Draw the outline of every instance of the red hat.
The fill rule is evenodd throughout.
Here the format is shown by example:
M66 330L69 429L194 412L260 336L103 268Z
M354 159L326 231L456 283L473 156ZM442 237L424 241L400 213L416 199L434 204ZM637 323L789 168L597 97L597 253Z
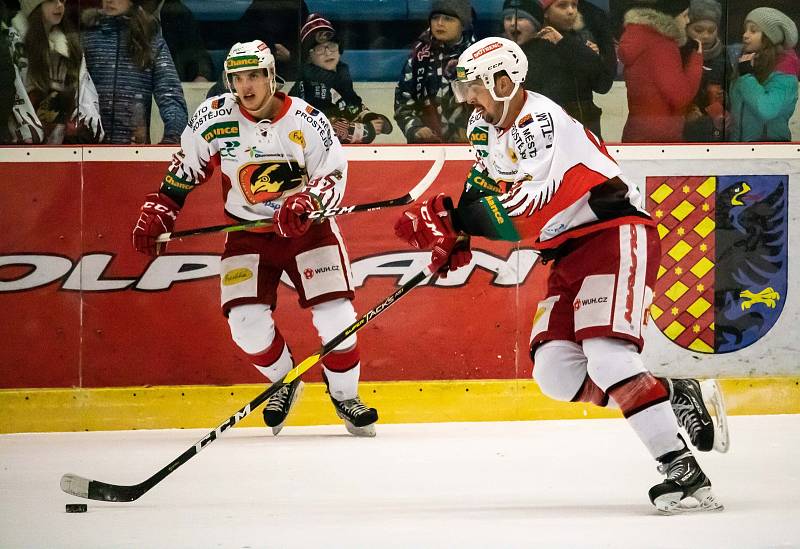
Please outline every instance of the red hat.
M319 14L315 13L310 13L300 32L300 39L302 51L307 52L317 45L329 41L333 41L338 43L335 30L330 22Z

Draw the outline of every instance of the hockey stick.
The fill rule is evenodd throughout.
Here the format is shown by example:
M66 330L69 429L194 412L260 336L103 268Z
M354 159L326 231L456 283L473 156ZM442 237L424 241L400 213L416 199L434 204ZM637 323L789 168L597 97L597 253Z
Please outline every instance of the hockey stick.
M135 485L116 485L89 479L69 473L62 476L60 486L63 491L74 496L100 501L121 502L130 502L139 498L229 429L234 426L283 387L299 377L318 362L349 336L357 332L433 273L430 265L409 280L380 303L358 319L323 346L314 354L304 360L222 423L215 429L208 433L166 466L144 481Z
M420 197L430 186L436 178L444 164L446 156L446 148L440 147L438 156L426 175L406 194L396 198L368 203L345 206L337 206L313 211L308 215L312 219L320 219L349 214L357 212L372 211L394 206L410 204ZM181 238L211 233L224 232L231 232L272 226L272 219L262 219L233 225L220 225L163 233L156 238L156 242L162 243Z

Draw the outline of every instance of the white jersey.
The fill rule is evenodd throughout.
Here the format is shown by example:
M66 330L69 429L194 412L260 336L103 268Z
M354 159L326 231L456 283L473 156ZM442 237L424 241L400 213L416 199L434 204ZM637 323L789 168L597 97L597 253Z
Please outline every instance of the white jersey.
M643 208L643 197L637 188L624 181L619 167L596 137L570 116L558 104L539 94L526 92L528 97L510 129L504 130L487 123L479 114L473 113L468 124L468 135L476 154L476 163L467 183L466 192L474 185L498 195L494 200L499 201L512 221L520 238L533 237L537 248L552 248L570 238L614 225L649 222L649 216Z
M271 218L286 197L304 191L314 194L325 208L338 205L345 191L347 164L344 152L324 114L301 99L277 93L284 106L274 120L257 121L239 107L231 92L203 101L194 114L181 137L181 150L175 155L161 187L172 195L184 195L209 178L217 165L221 169L224 187L226 213L236 219L246 221Z

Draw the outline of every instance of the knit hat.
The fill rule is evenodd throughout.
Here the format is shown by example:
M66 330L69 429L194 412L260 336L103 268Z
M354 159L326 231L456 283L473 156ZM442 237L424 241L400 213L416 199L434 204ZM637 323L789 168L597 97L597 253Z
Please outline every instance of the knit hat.
M715 0L691 0L689 11L689 16L690 22L703 21L709 21L713 22L718 26L720 25L722 12L721 5Z
M541 7L543 11L545 11L557 0L538 0Z
M465 29L471 25L472 21L472 8L469 0L433 0L430 13L430 17L436 14L442 14L452 16L458 18Z
M798 39L798 30L796 25L788 16L776 9L767 7L761 7L751 11L746 17L746 21L750 21L757 25L764 35L766 35L773 44L777 45L781 45L790 50L796 46Z
M690 0L634 0L629 8L643 8L652 9L670 16L675 17L687 10L690 6Z
M27 18L29 17L34 10L41 4L46 0L20 0L20 6L21 10Z
M511 17L515 16L519 19L527 19L531 21L537 29L542 27L543 15L543 10L537 0L505 0L503 4L502 18Z
M329 41L339 43L335 30L330 22L319 14L315 13L310 13L300 32L301 51L305 54L319 44Z

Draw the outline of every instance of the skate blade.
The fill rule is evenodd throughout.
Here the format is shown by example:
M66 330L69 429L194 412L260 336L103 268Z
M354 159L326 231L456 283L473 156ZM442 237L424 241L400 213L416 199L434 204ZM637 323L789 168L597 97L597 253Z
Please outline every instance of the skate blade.
M722 503L717 500L710 487L699 488L692 496L682 498L682 492L664 494L655 499L653 503L658 511L663 514L668 515L714 511L721 511L725 509Z
M339 417L343 420L346 428L349 433L355 436L362 437L376 437L375 423L371 424L361 427L357 427L351 422L342 414L337 410L336 412Z
M304 382L300 381L297 386L292 399L289 406L289 411L284 419L284 421L277 425L272 427L271 428L273 436L276 436L280 433L284 426L286 421L291 413L296 402L302 394L304 386Z
M723 394L717 380L710 379L700 383L701 391L703 399L711 408L709 411L713 417L715 431L714 436L713 449L721 453L725 453L729 451L730 446L726 407Z

